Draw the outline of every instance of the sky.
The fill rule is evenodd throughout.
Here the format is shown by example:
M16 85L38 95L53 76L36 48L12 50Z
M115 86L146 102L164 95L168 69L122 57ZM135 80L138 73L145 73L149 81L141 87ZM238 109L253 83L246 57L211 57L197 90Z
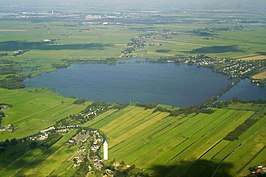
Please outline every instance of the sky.
M262 10L266 11L266 0L0 0L0 7L12 6L25 7L51 8L58 9L56 8L66 7L71 8L76 10L81 9L97 8L116 9L125 10L129 9L142 10L169 10L167 9L176 10L183 9L206 10L238 10L253 11Z

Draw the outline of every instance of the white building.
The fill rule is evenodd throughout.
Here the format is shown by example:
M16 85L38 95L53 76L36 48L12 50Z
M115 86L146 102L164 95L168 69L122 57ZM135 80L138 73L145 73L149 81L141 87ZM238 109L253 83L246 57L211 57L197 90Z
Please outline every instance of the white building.
M108 145L106 141L104 141L103 146L103 158L104 160L108 160Z

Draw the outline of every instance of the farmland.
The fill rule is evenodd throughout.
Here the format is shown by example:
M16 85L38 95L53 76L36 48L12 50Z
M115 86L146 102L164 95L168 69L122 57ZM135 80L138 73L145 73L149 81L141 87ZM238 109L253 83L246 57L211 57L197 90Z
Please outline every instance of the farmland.
M161 58L183 56L194 56L201 54L219 59L227 58L248 60L265 60L265 55L264 51L266 43L260 39L265 39L265 25L262 18L253 14L246 14L247 18L258 19L261 23L235 23L234 18L238 19L239 14L213 14L212 19L198 18L196 14L192 13L187 16L176 14L158 14L158 19L171 19L167 23L161 24L143 24L143 22L129 20L127 23L112 22L104 23L100 20L63 21L41 20L37 23L34 23L30 20L27 21L10 19L2 20L0 30L0 62L1 70L0 81L16 81L20 82L27 78L68 66L73 63L84 62L108 62L112 63L114 59L130 57L145 58L155 61ZM18 88L24 86L12 85L0 82L1 87L10 88ZM12 72L6 72L7 67L12 64ZM264 71L263 67L262 69L256 71L253 75ZM151 21L154 20L152 16L147 16ZM217 23L212 22L217 18L219 19ZM234 19L225 22L229 17ZM141 14L135 18L140 18L144 14ZM192 25L189 21L193 21Z
M139 107L134 105L124 106L120 108L116 107L111 108L93 119L79 125L84 129L91 128L100 130L106 137L109 144L109 151L110 161L106 162L124 162L125 164L134 165L138 169L144 173L159 176L163 174L169 176L181 175L186 176L229 176L244 176L249 174L249 168L259 164L265 164L265 135L264 126L260 126L266 124L265 104L255 104L234 102L222 108L211 108L214 112L209 114L203 113L180 113L179 115L173 116L171 112L162 112L152 108ZM70 176L81 173L83 166L73 167L73 159L81 154L81 149L85 147L90 148L86 142L81 144L79 143L73 145L69 144L70 140L73 136L77 136L77 130L70 130L65 133L61 134L62 138L60 138L46 148L40 145L35 148L30 147L31 141L27 141L7 146L6 151L1 152L0 173L3 176L34 176L38 174L38 176ZM255 122L242 132L236 134L231 132L235 132L248 120L254 120ZM5 111L7 116L5 121L9 120L9 115L18 115L19 106L15 106L10 110ZM16 137L20 137L17 133L30 128L27 123L28 127L18 126L19 128L12 133L8 134L9 138ZM227 140L226 136L230 133L237 138L234 140ZM25 131L28 134L35 131ZM47 122L50 117L46 117ZM94 176L92 172L88 174ZM11 91L16 93L19 91ZM19 103L12 103L15 105Z
M6 139L21 138L37 133L41 130L46 128L52 125L57 121L69 115L74 114L79 112L87 106L85 105L77 105L72 102L76 99L70 98L65 98L61 96L51 92L46 89L29 89L19 90L11 91L13 90L0 89L0 99L1 103L9 104L13 107L5 111L6 117L2 121L1 126L5 127L9 125L9 124L13 124L15 131L13 132L6 131L1 133L0 140L3 141Z
M137 107L126 107L123 111L127 110L125 114L114 113L115 117L111 115L104 118L102 117L97 118L98 122L92 124L92 127L98 128L106 134L108 138L110 149L110 156L117 161L124 161L129 164L134 164L138 167L149 171L161 169L157 174L164 174L168 173L169 177L175 174L194 176L197 174L203 174L203 176L224 176L226 171L228 170L228 176L241 176L248 173L248 167L257 164L252 161L255 157L262 157L265 146L265 138L261 138L265 135L264 128L259 125L265 124L266 116L262 118L253 126L241 135L238 140L232 141L224 140L225 136L251 117L256 118L256 113L253 111L230 109L220 109L211 114L195 114L175 116L171 116L167 113L159 112L154 112L150 109L145 109ZM223 166L228 167L228 169L223 169ZM200 167L205 164L204 168Z
M234 99L227 101L217 101L218 96L214 95L205 103L178 108L165 105L135 103L113 103L95 102L77 98L66 98L45 88L25 88L23 81L29 78L68 67L74 64L95 63L116 64L118 59L125 60L129 58L146 58L145 62L182 63L209 68L225 74L229 77L236 78L234 82L246 78L252 78L257 85L265 80L266 56L266 22L265 13L229 11L190 11L186 12L172 11L167 13L162 11L123 11L116 13L105 11L90 14L86 11L78 12L50 11L39 9L27 13L25 8L10 13L7 9L0 13L0 176L78 176L141 176L170 177L174 176L189 177L247 177L253 168L259 165L266 166L266 130L266 107L265 100L245 101ZM109 146L109 160L102 160L103 144L106 139ZM154 91L151 84L146 93ZM231 83L223 93L236 84ZM189 99L191 94L183 94ZM142 78L139 72L137 77ZM207 87L213 86L206 83Z

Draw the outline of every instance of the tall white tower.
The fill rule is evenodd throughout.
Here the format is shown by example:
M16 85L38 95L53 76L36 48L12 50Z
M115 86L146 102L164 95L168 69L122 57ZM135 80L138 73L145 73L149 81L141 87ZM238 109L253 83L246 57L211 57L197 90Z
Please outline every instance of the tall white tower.
M108 144L105 140L103 144L103 158L104 160L108 160Z

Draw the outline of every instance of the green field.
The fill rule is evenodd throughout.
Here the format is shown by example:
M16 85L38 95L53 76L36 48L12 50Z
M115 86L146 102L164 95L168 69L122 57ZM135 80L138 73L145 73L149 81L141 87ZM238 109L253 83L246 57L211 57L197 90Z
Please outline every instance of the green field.
M1 165L0 172L1 176L19 176L23 175L30 176L46 176L60 168L64 163L72 160L71 157L73 156L74 152L78 150L78 146L73 146L69 149L65 144L70 138L76 134L76 131L71 131L67 134L52 146L48 149L41 148L33 149L29 148L29 144L20 144L21 149L10 149L2 156L1 161Z
M260 23L256 26L249 24L243 25L243 30L215 31L211 34L212 40L205 40L206 36L202 36L195 33L187 33L193 30L204 30L205 27L212 28L233 28L237 26L236 24L211 24L208 22L196 25L187 24L177 25L168 24L162 25L144 25L140 24L118 25L92 25L84 23L66 22L56 22L40 23L3 21L0 29L1 33L0 46L1 52L6 52L11 54L15 51L21 49L30 51L16 57L21 59L30 58L38 59L36 58L59 60L63 59L80 60L78 59L95 60L113 57L119 57L121 52L126 46L129 41L136 36L149 33L150 29L154 32L159 33L164 30L168 30L182 33L167 38L160 36L147 40L148 44L155 43L163 44L160 46L151 46L147 45L143 50L138 50L133 54L137 57L157 58L167 56L173 56L177 54L192 55L196 53L204 53L209 56L222 57L242 58L254 55L260 52L264 52L266 42L259 40L265 38L265 30ZM223 51L212 50L212 46L232 46L229 50ZM55 39L54 43L44 42L45 39Z
M105 25L101 22L95 22L72 20L43 20L37 21L13 19L0 19L0 88L0 104L7 104L12 106L8 109L2 110L6 116L0 121L0 176L80 176L79 171L82 167L73 168L73 160L76 155L80 155L81 145L69 146L68 141L79 132L72 129L65 133L60 134L58 139L49 146L40 146L33 148L32 144L35 140L21 140L56 124L61 120L67 117L69 122L74 122L84 129L93 128L101 131L107 139L109 146L109 159L106 163L114 161L132 165L137 169L157 177L165 176L204 177L244 177L250 173L249 168L261 164L266 166L266 110L265 104L241 102L233 103L221 108L209 107L214 112L209 114L202 113L172 114L171 110L179 109L164 105L166 112L159 111L154 108L145 108L132 104L118 108L111 104L105 107L107 111L88 121L80 120L75 122L75 116L92 103L88 101L83 104L73 104L76 98L66 98L45 88L31 88L25 89L22 80L69 66L74 63L99 62L114 64L115 59L123 59L127 57L146 58L152 61L157 61L162 58L178 56L194 56L202 54L219 59L228 58L248 60L265 60L266 32L265 18L255 13L239 14L235 12L227 13L218 12L197 14L156 14L149 16L152 23L148 20L134 20L126 22L109 24ZM265 79L265 65L256 73L255 78ZM255 122L238 135L239 127L243 127L250 120ZM2 131L3 127L12 125L15 131ZM234 139L229 141L226 137L233 131ZM123 53L128 48L133 51L128 56ZM15 51L23 50L22 54L15 56ZM16 139L20 141L12 145L11 139ZM95 176L92 172L86 176ZM135 49L130 48L133 42ZM43 140L37 140L40 145ZM155 17L160 20L153 21ZM16 89L9 90L3 88Z
M155 112L153 114L153 110L130 106L108 116L99 118L98 122L95 123L91 126L99 128L107 135L110 148L110 157L119 162L124 161L128 164L134 164L148 172L154 172L158 174L168 174L168 176L173 176L177 174L188 176L194 176L199 173L202 176L222 176L226 174L229 176L240 176L248 174L248 167L253 166L257 163L263 162L263 155L265 147L265 138L261 138L265 135L263 124L264 126L266 122L266 115L262 118L254 125L240 136L238 140L234 141L228 141L223 139L226 135L240 125L246 120L256 113L253 111L226 109L221 109L217 110L212 114L192 114L188 116L181 115L177 117L169 116L169 113ZM262 158L261 161L251 161L258 157Z
M121 52L125 50L133 38L145 35L152 35L150 37L143 39L144 47L136 47L130 56L140 58L158 59L162 57L181 55L190 55L204 54L212 57L223 58L240 58L259 57L263 59L266 43L260 39L266 38L265 25L260 23L256 24L248 23L239 25L238 23L231 22L229 23L221 21L220 24L212 23L208 20L199 18L192 14L190 18L184 18L181 24L116 24L108 25L73 22L45 22L33 23L29 21L1 21L0 34L0 54L7 54L12 55L15 51L22 50L26 52L17 56L0 56L0 68L11 64L17 70L17 75L30 76L35 76L45 72L53 71L59 66L66 66L71 63L89 61L97 61L112 58L117 58L124 57ZM174 21L179 22L179 16L168 14ZM0 81L11 75L4 72L0 76ZM200 34L206 32L206 28L210 29L207 36ZM187 20L199 21L191 25ZM169 35L165 37L165 31L170 31ZM45 40L53 40L50 42L45 42Z
M216 177L233 176L244 176L249 174L249 167L265 163L265 131L262 125L266 125L265 105L261 104L241 103L235 103L221 109L213 108L214 112L210 114L198 113L192 113L188 115L182 114L178 116L171 116L169 112L162 112L130 105L120 109L110 109L92 120L80 126L98 129L106 135L109 146L109 153L110 159L119 162L123 161L127 164L134 165L143 172L152 174L155 176L173 176L177 175L192 176L212 176ZM74 99L61 97L44 89L37 89L9 90L1 89L1 102L11 104L12 108L4 111L6 116L3 120L3 125L14 123L16 128L14 132L1 133L1 140L16 138L20 138L31 135L39 131L55 124L55 122L71 114L75 114L86 107L89 103L82 105L75 105L72 103ZM79 168L73 168L73 159L79 152L79 145L69 147L66 142L76 134L76 131L71 130L49 148L39 147L34 149L30 148L30 141L22 142L15 145L9 145L6 151L0 153L1 158L0 163L0 176L72 176L78 173ZM239 135L236 140L229 141L224 139L227 135L249 119L257 120L253 125Z
M196 53L203 53L209 56L217 57L219 58L223 57L234 58L243 58L246 56L256 55L258 53L264 51L266 43L262 42L259 38L265 38L265 30L259 30L255 31L253 30L245 30L241 31L221 32L214 33L213 40L205 40L204 37L195 35L187 34L181 34L174 37L170 39L161 38L155 39L150 41L150 43L159 43L163 45L160 47L149 47L144 51L139 53L139 55L146 57L152 58L156 58L166 56L173 56L177 54L188 55L192 55ZM229 49L223 52L217 51L214 46L226 47ZM166 52L160 52L160 50L164 51Z
M0 89L0 102L3 103L12 105L12 108L5 111L7 116L2 120L2 126L7 126L8 124L12 124L16 127L14 132L4 132L0 133L0 141L3 141L7 139L17 138L22 138L37 133L41 130L45 129L55 124L55 122L69 115L78 113L86 107L86 105L77 105L72 102L76 99L70 98L65 98L49 91L46 89L32 89L12 90Z

